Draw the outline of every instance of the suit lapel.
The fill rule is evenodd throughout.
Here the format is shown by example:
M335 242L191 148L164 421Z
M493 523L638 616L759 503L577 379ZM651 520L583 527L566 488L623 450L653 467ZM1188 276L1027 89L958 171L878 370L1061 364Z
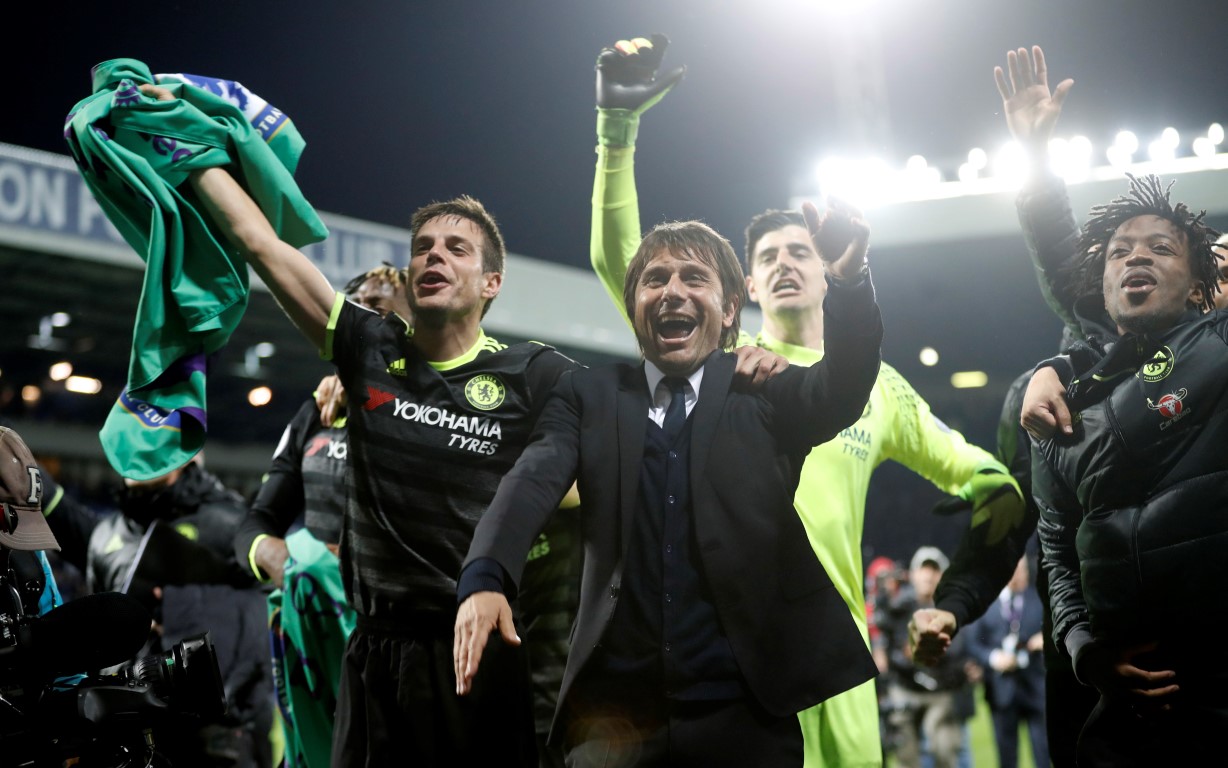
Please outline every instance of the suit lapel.
M690 451L691 456L690 475L692 489L699 487L709 452L731 384L734 368L734 358L725 356L718 350L711 355L706 362L698 401L692 412Z
M637 501L650 402L643 366L627 366L623 371L618 391L616 416L619 463L619 491L621 523L621 538L620 547L623 553L631 538L630 529Z

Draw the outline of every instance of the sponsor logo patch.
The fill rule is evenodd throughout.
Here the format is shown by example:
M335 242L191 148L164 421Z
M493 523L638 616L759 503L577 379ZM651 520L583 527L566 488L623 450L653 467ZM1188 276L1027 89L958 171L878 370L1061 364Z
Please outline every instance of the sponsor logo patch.
M392 375L404 378L407 376L406 365L406 360L402 358L391 363L387 368L387 372Z
M1175 364L1175 357L1172 351L1167 345L1158 350L1152 359L1143 365L1137 376L1146 382L1153 383L1165 379L1172 371Z
M1159 412L1166 420L1160 424L1160 429L1164 430L1190 413L1190 409L1185 408L1183 400L1189 393L1184 387L1175 392L1164 395L1157 402L1147 398L1147 405L1151 409Z
M391 401L396 398L394 394L382 391L368 385L368 396L367 400L364 404L364 409L370 411L374 410L380 406Z
M467 400L473 406L481 410L492 410L502 404L505 398L505 387L497 376L490 374L481 374L469 380L465 386L464 392Z
M126 390L121 393L118 404L125 409L139 420L146 429L169 429L177 431L181 428L181 420L179 411L170 411L130 396Z

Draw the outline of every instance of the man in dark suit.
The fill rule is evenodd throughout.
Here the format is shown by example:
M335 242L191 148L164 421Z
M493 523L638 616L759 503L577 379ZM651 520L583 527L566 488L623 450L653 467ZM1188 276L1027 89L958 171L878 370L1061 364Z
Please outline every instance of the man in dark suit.
M1026 721L1032 746L1033 757L1037 766L1049 766L1049 759L1045 723L1045 675L1043 659L1043 629L1044 611L1036 591L1030 588L1027 556L1019 560L1014 574L995 605L969 627L969 650L986 671L985 695L992 714L1001 768L1015 768L1017 763L1019 721Z
M560 380L523 455L503 481L475 536L461 576L455 639L458 693L467 693L487 642L518 644L508 597L514 597L528 549L574 477L586 506L582 520L585 557L580 604L552 736L568 746L568 765L801 766L803 742L795 713L872 678L876 669L846 607L812 550L792 503L802 461L813 446L830 439L859 418L877 374L881 325L865 258L868 227L852 209L830 210L823 218L809 205L806 224L827 267L825 358L811 368L787 368L752 394L734 386L735 358L720 351L736 340L745 291L741 270L729 242L698 221L660 225L646 236L628 269L623 294L646 363L578 371Z

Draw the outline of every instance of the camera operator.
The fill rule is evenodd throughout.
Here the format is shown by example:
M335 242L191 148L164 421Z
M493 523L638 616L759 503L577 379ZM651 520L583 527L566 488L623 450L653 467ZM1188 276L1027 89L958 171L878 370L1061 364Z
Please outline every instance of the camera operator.
M92 590L120 590L144 600L155 615L156 626L142 655L164 653L186 638L208 631L219 656L227 706L226 717L158 739L174 766L269 766L272 759L269 735L273 725L273 690L264 593L234 558L232 540L247 510L241 495L229 489L195 460L159 478L139 482L125 479L117 498L121 513L100 520L90 537L87 579Z
M14 609L27 616L45 614L62 602L47 559L42 550L61 550L58 543L43 515L43 483L42 476L29 449L16 432L6 427L0 427L0 560L4 561L0 577L7 577L6 571L12 571L12 579L5 581L15 590L19 605L9 606L9 594L0 597L0 611Z

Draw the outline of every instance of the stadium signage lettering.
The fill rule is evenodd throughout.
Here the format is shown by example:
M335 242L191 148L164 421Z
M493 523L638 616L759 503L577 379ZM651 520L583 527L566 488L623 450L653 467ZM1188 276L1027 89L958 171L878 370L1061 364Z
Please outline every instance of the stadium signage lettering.
M141 267L141 260L110 223L69 157L0 142L0 244L92 260ZM400 268L408 264L412 243L406 230L328 213L321 214L330 231L326 241L302 248L333 284L342 285L354 275L387 261ZM145 136L156 150L172 157L187 150L171 137Z

